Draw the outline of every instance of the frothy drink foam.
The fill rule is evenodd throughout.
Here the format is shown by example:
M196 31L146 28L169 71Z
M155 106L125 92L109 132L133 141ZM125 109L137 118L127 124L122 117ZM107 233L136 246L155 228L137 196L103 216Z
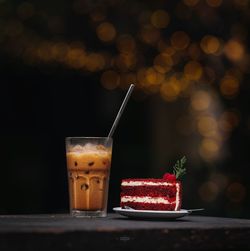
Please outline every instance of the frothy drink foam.
M111 156L112 154L111 149L107 148L102 145L94 145L88 143L83 146L81 145L77 145L70 147L67 151L67 158L68 178L69 182L70 204L72 210L80 210L85 211L102 210L106 208L106 197L108 194L108 182L111 163Z

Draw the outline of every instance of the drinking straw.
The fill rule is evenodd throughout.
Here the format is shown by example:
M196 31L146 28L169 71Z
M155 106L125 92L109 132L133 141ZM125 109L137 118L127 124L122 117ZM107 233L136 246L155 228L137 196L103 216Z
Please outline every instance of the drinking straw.
M108 138L112 137L115 130L117 126L121 116L125 108L128 101L135 86L134 84L131 84L123 101L116 117L112 126L108 135Z

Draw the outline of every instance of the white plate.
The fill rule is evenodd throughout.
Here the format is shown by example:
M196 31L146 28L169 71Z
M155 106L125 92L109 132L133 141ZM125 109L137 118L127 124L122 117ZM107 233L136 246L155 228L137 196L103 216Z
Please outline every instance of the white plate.
M159 218L174 219L178 218L183 217L191 213L191 211L183 209L182 209L178 211L165 211L147 210L142 210L128 209L124 209L120 207L116 207L112 209L117 213L124 216L136 218Z

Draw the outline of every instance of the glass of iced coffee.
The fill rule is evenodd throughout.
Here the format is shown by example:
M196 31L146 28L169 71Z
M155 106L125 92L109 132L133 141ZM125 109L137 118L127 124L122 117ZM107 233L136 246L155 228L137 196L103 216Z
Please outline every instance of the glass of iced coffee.
M107 206L109 182L109 177L111 164L112 148L112 138L98 137L68 137L66 140L66 148L67 162L70 204L70 213L75 216L96 217L105 217L107 214Z

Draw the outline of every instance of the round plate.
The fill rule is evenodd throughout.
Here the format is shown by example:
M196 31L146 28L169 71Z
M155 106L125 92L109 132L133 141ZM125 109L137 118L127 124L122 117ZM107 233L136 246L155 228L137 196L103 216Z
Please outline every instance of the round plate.
M178 211L165 211L147 210L142 210L128 209L124 209L120 207L116 207L112 209L117 213L124 216L136 218L159 218L174 219L186 216L187 215L191 212L190 211L183 209L182 209Z

